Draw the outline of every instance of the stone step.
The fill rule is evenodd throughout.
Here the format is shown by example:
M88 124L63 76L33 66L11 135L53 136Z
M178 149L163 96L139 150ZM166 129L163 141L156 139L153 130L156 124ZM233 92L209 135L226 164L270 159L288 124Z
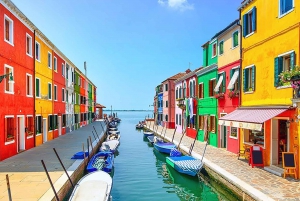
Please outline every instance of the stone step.
M282 177L284 170L282 168L272 165L270 166L265 166L264 169L265 170L269 172L278 176Z

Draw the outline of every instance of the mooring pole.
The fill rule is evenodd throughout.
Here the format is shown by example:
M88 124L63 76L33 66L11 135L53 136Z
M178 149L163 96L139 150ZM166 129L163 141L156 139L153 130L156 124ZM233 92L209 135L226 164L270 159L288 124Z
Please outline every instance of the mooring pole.
M72 186L73 188L74 186L74 185L68 173L67 172L67 171L64 166L55 148L53 148L54 151L58 159L66 174Z
M46 174L51 186L54 193L57 201L59 201L59 198L56 192L53 184L49 174L45 165L44 161L42 159L41 162L43 166L46 173Z
M86 160L85 162L86 155L85 154L84 143L82 143L83 152L84 156L84 161L86 166Z
M93 153L93 147L91 137L90 135L89 138L91 146L91 150Z
M172 144L173 142L173 141L177 127L178 126L176 126L174 131L172 139Z
M180 140L178 145L177 149L180 150L180 145L183 138L184 134L186 131L185 129L184 132L183 132Z
M95 140L96 142L97 140L97 139L93 131L92 132L93 136Z
M12 201L12 199L10 185L8 174L6 174L6 180L8 193L9 199L9 201Z
M88 155L88 160L90 160L90 156L89 145L89 139L87 137L87 141Z

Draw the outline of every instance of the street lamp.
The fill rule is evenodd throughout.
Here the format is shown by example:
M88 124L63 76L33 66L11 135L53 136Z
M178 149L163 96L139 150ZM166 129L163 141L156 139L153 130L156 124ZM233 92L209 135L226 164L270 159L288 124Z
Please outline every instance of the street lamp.
M9 77L9 83L13 83L14 79L13 81L13 76L11 71L10 73L6 74L0 76L0 84L5 77L7 80L8 75Z

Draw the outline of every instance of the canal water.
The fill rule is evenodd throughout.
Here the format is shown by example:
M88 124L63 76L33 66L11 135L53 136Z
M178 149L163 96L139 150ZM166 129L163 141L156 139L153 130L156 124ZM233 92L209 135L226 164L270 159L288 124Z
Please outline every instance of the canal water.
M187 176L180 174L170 167L165 162L166 155L158 152L149 144L147 140L143 138L143 134L142 130L136 130L135 125L141 120L145 119L145 116L152 116L152 112L119 112L118 110L117 115L121 119L121 123L117 126L121 134L121 141L118 152L115 156L113 179L113 183L112 196L114 201L138 201L143 200L147 201L152 200L158 201L197 200L213 201L220 200L228 200L220 194L213 188L205 184L200 178Z

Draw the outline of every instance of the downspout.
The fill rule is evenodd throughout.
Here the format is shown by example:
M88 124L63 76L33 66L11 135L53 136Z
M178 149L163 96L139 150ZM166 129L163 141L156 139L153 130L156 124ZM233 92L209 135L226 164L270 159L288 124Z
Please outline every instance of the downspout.
M33 100L34 104L34 108L33 106L34 112L33 110L34 114L34 123L35 121L34 128L34 147L36 147L36 108L35 110L36 104L36 92L35 85L36 79L36 75L35 71L36 73L35 57L36 53L35 50L36 52L35 43L35 34L36 30L34 28L34 38L33 42L34 40L33 44L34 42L33 51L33 60L34 64L33 68L34 67L33 71L34 77L33 75L34 79L33 84L34 96Z
M237 106L239 107L241 106L242 88L242 61L243 56L241 55L243 55L242 48L242 33L243 29L242 31L241 20L241 8L239 11L239 20L238 25L240 28L240 72L239 76L240 88L239 105ZM239 134L238 150L240 150L240 131Z

